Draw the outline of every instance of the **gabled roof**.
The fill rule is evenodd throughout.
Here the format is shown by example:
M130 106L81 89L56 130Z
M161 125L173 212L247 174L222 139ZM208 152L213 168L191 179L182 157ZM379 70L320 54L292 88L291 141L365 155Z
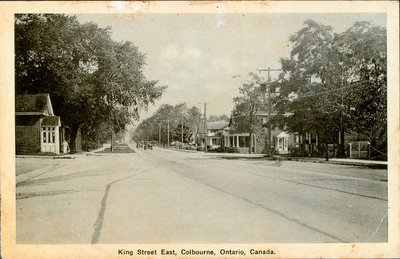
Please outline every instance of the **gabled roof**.
M43 126L61 126L61 124L60 117L58 116L45 116L41 124Z
M17 115L54 115L51 103L49 94L26 94L22 95L17 95L15 101L15 111Z
M207 122L207 129L215 129L219 130L224 128L228 126L229 124L229 122L227 121L218 121L214 122Z
M215 122L207 122L207 130L221 130L228 126L229 124L229 122L227 121L219 121ZM200 134L204 134L204 123L200 123L199 126L199 132Z
M275 137L280 138L289 137L289 134L287 132L283 131L281 132Z

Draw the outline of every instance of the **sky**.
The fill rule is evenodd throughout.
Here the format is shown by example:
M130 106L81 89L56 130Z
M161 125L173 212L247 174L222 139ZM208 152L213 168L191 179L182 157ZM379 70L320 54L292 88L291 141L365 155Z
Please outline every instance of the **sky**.
M310 19L333 27L334 32L341 33L350 27L357 21L371 21L375 24L386 27L386 14L350 13L335 14L295 13L286 14L280 13L248 14L226 14L223 10L219 13L209 14L89 14L77 15L79 22L93 22L102 27L111 26L113 40L124 41L130 41L139 48L140 52L146 55L146 65L143 70L148 80L158 80L160 85L168 86L163 96L146 110L141 112L141 120L155 113L159 106L165 103L173 105L185 102L189 107L196 106L203 110L202 103L207 102L207 115L230 114L233 107L233 98L239 94L238 89L248 78L248 73L255 72L266 78L266 72L258 72L257 69L273 68L280 69L280 58L288 58L292 47L288 40L289 36L300 30L304 25L305 20ZM278 76L278 72L271 72L272 80Z

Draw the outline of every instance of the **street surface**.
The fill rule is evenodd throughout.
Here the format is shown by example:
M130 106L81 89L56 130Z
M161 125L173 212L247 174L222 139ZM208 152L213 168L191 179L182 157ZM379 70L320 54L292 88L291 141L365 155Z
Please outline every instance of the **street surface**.
M152 150L139 150L135 153L106 154L102 153L89 156L78 156L72 159L17 158L17 243L24 244L151 243L263 243L312 242L388 242L387 203L387 170L338 165L283 161L224 159L202 153L184 152L155 148Z

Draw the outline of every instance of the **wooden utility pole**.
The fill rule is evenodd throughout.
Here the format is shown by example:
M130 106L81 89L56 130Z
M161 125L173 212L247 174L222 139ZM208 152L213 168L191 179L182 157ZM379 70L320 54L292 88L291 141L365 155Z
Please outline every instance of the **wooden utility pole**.
M168 134L167 143L167 147L170 148L170 134L169 136L170 132L169 134L170 130L169 119L167 121L167 136Z
M207 142L208 138L207 134L208 136L207 129L207 124L206 109L206 101L204 104L204 123L205 139L205 147L204 149L206 154L207 152Z
M207 129L207 122L206 111L206 107L207 103L205 101L204 103L204 130L205 138L204 136L205 145L204 150L206 154L207 152L207 142L208 138Z
M270 72L273 71L281 71L281 69L272 69L269 67L266 69L258 69L258 71L267 71L267 78L268 96L268 136L266 144L267 144L267 150L269 150L271 146L272 141L272 137L271 130L272 132L271 125L272 107L271 98L271 79Z
M201 115L201 106L200 106L197 120L196 131L196 141L195 139L196 146L198 143L198 137L200 137L200 131Z
M340 126L338 140L339 145L338 146L338 152L337 156L340 157L345 157L345 142L344 144L345 136L345 132L343 124L344 97L343 95L344 91L341 91L341 97L340 116ZM343 88L343 72L341 67L341 86L339 87Z
M181 122L181 144L182 142L181 146L183 150L183 115L182 113Z
M161 123L158 124L159 128L159 147L161 147Z

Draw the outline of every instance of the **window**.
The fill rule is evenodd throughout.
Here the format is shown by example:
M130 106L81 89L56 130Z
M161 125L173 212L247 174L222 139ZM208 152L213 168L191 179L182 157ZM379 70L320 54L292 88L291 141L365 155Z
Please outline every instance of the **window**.
M56 127L42 127L43 144L44 143L55 143L56 141L55 136L56 138L55 131Z

